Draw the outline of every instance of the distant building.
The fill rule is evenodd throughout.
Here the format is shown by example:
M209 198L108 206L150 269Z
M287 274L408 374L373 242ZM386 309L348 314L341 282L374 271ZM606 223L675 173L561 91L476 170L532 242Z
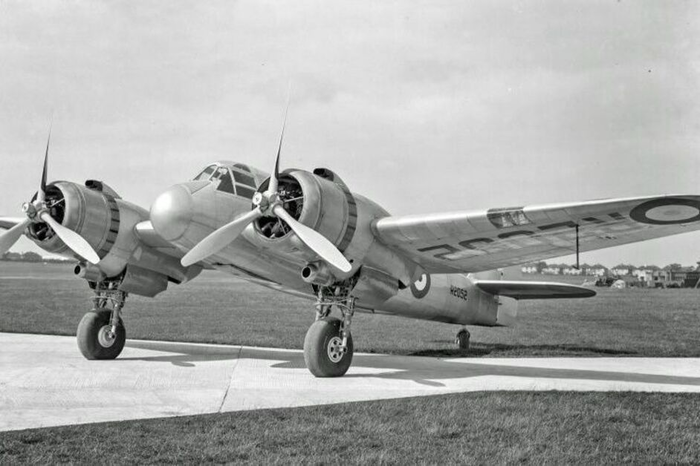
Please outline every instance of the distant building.
M610 272L614 275L622 277L623 276L628 275L632 275L633 271L636 270L636 266L624 264L620 264L610 269Z
M590 266L586 264L586 265L582 267L584 275L595 276L600 277L606 275L608 269L604 266L600 264L596 264Z
M581 275L583 270L579 269L578 269L573 266L565 266L560 269L561 270L561 274L566 275L574 276Z
M644 265L639 267L629 264L619 264L610 269L601 264L581 264L579 268L568 264L548 264L543 261L523 264L520 271L524 274L537 274L575 276L590 276L599 278L608 277L617 277L623 280L627 286L636 287L689 287L700 288L700 261L696 267L684 267L679 264L672 264L663 268L653 265Z
M654 275L655 270L640 268L632 271L632 275L640 282L640 286L653 286L654 280L655 282Z
M560 275L562 272L562 268L564 267L568 267L567 265L563 264L551 264L542 269L541 273L543 274L554 275Z
M688 278L688 274L696 270L692 267L683 267L676 270L670 270L670 281L682 283Z

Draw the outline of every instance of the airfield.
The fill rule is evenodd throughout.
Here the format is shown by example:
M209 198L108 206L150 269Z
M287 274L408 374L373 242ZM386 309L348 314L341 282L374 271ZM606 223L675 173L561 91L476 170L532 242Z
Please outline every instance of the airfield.
M343 378L315 379L306 371L302 351L235 346L132 340L117 361L87 361L76 351L74 337L0 333L0 384L3 388L0 398L0 431L101 422L304 406L481 391L601 391L700 392L700 358L520 358L441 358L371 354L356 354L352 368Z
M586 430L563 440L552 458L561 459L563 446L600 442L600 435L625 437L605 453L637 450L644 435L648 445L658 445L661 459L696 460L697 429L700 382L699 316L696 290L604 290L594 299L523 303L520 312L520 325L514 328L471 328L473 349L466 355L453 347L454 326L374 315L358 314L354 331L357 353L348 376L340 379L314 379L305 369L300 349L305 331L313 318L310 301L278 294L225 275L205 273L202 279L170 290L155 300L129 298L125 315L129 343L118 361L85 361L78 351L73 337L78 320L90 307L90 291L65 265L2 263L0 269L0 432L0 451L15 459L59 461L63 445L84 442L85 455L106 431L121 438L124 428L150 438L146 450L183 425L200 425L195 416L205 415L197 432L209 431L212 440L226 424L233 444L241 441L241 435L265 435L284 418L297 423L281 429L290 437L306 423L317 425L333 421L314 417L333 411L353 425L360 416L376 416L384 410L397 409L382 429L397 429L397 423L414 423L417 436L429 435L436 416L468 416L467 426L448 428L462 446L458 451L442 450L446 458L465 459L464 442L469 441L471 459L490 458L487 443L505 432L493 423L532 423L515 437L508 427L508 441L516 444L504 460L511 461L551 443L543 432L556 436L561 420L550 409L573 416L583 426L596 425L597 433ZM484 430L495 429L491 436L468 437L473 424ZM234 431L238 421L254 425L247 434ZM405 420L406 405L423 420ZM649 429L635 440L630 434L636 429ZM391 444L391 435L382 434L377 442ZM295 450L314 449L300 440ZM180 434L184 443L192 440L190 432ZM245 456L260 446L247 446ZM208 457L194 456L189 459L200 462ZM611 415L616 421L594 419ZM415 451L406 458L421 457Z

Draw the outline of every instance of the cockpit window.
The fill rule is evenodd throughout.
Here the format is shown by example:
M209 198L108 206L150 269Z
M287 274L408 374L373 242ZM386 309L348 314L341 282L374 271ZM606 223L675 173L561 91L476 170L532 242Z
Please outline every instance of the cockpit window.
M237 163L232 166L235 168L241 169L241 170L246 172L251 173L251 172L250 168L246 165L239 163Z
M242 164L235 164L232 166L222 163L216 163L207 167L198 175L194 179L195 181L208 180L214 185L216 190L240 196L251 200L257 190L255 176L250 167Z
M248 174L244 174L234 169L233 173L236 183L242 184L255 189L257 188L254 178Z
M194 181L204 180L208 180L210 178L211 174L215 171L216 167L215 165L211 165L206 168L198 175L194 178Z
M237 188L238 195L249 199L252 199L256 191L255 190L242 185L236 185L236 190Z
M232 194L235 194L231 174L228 168L223 167L219 167L216 172L212 178L212 180L217 186L217 190L225 192Z

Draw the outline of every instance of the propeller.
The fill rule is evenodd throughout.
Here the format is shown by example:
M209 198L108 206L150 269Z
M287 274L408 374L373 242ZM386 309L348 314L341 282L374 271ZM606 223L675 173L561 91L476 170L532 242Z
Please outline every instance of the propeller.
M90 244L83 238L75 232L65 227L51 217L50 211L51 205L46 201L48 156L49 150L51 131L49 131L45 155L40 188L36 198L33 202L28 202L23 205L23 210L28 218L13 227L0 237L0 254L7 252L19 239L25 230L30 224L43 222L47 224L66 245L77 254L91 263L96 264L100 261L99 257Z
M284 208L278 192L279 186L279 165L284 134L289 106L288 100L274 168L269 181L268 189L264 192L257 192L252 200L256 207L252 211L239 216L229 223L216 230L192 248L181 260L182 265L187 267L215 254L232 242L242 233L249 224L265 216L276 217L287 224L302 242L330 265L345 273L351 271L352 266L339 250L324 236L294 219Z

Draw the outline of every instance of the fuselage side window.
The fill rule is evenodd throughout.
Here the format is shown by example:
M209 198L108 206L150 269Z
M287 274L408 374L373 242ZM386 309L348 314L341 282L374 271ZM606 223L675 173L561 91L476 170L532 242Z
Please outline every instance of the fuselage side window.
M206 167L201 173L194 178L194 181L207 180L209 179L212 173L214 173L216 167L213 165L209 165L211 166Z

